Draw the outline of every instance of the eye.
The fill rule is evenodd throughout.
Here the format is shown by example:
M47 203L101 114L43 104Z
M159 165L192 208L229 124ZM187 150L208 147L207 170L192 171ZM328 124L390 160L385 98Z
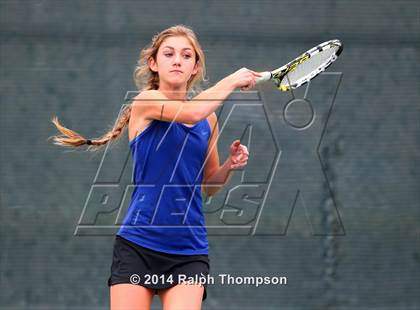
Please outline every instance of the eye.
M166 53L164 54L167 58L168 57L172 56L172 53Z
M191 55L187 54L186 53L185 58L187 58L188 59L192 57Z

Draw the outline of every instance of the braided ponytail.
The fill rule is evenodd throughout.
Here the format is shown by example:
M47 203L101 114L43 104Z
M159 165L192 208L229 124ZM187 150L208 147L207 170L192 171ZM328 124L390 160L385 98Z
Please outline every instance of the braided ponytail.
M52 117L52 121L57 128L63 135L49 137L54 140L54 144L61 146L70 147L76 147L84 145L89 145L89 150L96 151L109 142L113 140L117 140L121 135L129 121L131 112L131 104L125 107L120 116L117 120L113 128L108 132L102 136L98 138L94 139L87 139L82 136L76 132L61 125L56 116Z

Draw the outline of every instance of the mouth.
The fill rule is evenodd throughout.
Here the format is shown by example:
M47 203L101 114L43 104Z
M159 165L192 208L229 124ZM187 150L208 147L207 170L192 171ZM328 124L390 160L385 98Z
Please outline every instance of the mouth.
M171 72L184 73L182 71L178 70L171 70L173 71L169 71Z

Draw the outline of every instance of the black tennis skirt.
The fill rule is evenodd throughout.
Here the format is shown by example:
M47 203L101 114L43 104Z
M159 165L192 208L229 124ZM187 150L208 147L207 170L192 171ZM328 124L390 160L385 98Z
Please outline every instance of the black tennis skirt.
M156 294L158 294L158 290L172 287L178 284L179 276L185 275L185 280L199 278L204 276L206 279L209 274L210 267L208 255L180 255L161 252L146 248L132 242L116 234L114 245L112 265L111 266L111 274L108 280L108 286L121 283L129 283L141 285L145 287L154 289ZM201 283L204 287L203 302L207 296L207 283Z

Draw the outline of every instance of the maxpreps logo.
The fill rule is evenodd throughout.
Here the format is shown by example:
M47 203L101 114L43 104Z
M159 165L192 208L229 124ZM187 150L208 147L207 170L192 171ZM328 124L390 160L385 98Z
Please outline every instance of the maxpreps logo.
M234 171L231 180L214 196L208 197L203 193L203 208L206 218L206 228L209 235L286 235L290 223L312 235L344 235L344 229L340 219L328 173L331 173L324 161L323 152L329 146L322 146L322 140L327 134L327 126L342 77L341 73L321 73L317 80L317 91L313 82L291 92L283 93L273 89L264 88L264 92L234 92L218 110L219 135L218 148L221 166L226 159L230 144L236 139L240 139L242 144L246 145L250 154L247 165L244 169ZM107 147L90 190L75 233L79 235L100 235L113 234L119 229L126 213L135 187L131 182L132 172L131 154L129 148L125 153L121 148ZM159 204L163 197L173 199L177 210L172 210L170 216L176 217L181 225L184 224L193 196L185 197L176 197L173 190L174 185L191 187L190 193L196 192L193 185L171 183L163 186L154 212L146 215L151 226L154 216L163 210ZM136 93L129 92L125 100L130 100ZM134 214L133 219L139 219L143 214ZM155 184L141 184L142 189ZM325 218L328 218L330 225L325 227ZM148 199L143 194L137 199ZM206 102L197 102L193 104L206 104ZM164 162L161 169L165 169Z

